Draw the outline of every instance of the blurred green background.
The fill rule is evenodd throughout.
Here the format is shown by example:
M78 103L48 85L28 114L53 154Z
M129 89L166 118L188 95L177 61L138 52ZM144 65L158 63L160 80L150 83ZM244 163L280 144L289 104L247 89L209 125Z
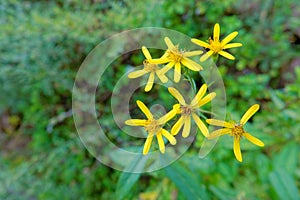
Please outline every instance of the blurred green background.
M299 159L300 127L300 6L299 0L268 0L264 1L230 0L225 1L211 0L202 1L172 0L158 1L52 0L43 1L1 0L0 5L0 129L0 199L185 199L299 199L300 175ZM239 163L235 160L232 149L232 138L220 138L218 144L206 158L200 160L197 153L201 145L201 140L195 141L187 153L179 160L169 167L152 173L138 174L123 173L104 166L93 158L82 145L77 135L72 116L72 89L76 73L87 54L99 43L115 33L134 28L154 26L167 28L179 31L191 37L205 40L212 34L213 26L217 22L221 25L221 38L234 31L240 31L235 41L243 43L243 47L229 50L237 58L233 62L220 57L218 65L226 87L228 111L232 119L238 119L251 104L259 103L261 108L247 128L254 135L262 140L266 145L263 149L246 142L242 144L244 163ZM128 63L134 66L139 64L136 57L142 58L141 52L135 52L132 57L125 56L116 61L107 73L106 93L112 92L114 84L109 80L117 80L126 70ZM97 98L99 112L107 113L101 103L109 102L109 96L98 94ZM149 93L155 98L155 93Z

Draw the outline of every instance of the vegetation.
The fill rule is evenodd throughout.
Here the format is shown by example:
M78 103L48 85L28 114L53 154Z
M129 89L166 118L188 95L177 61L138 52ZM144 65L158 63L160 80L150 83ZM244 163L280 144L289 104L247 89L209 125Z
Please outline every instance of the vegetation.
M0 112L0 199L156 199L299 199L300 175L299 159L300 127L300 19L300 3L296 0L282 1L278 0L254 1L237 0L219 1L215 0L205 1L168 0L162 1L132 1L128 0L116 1L92 0L88 1L74 0L54 0L40 1L2 0L0 4L0 81L1 85ZM253 104L258 103L261 107L247 127L254 135L259 137L265 144L265 148L259 148L247 142L243 143L243 163L237 162L232 151L232 138L223 136L211 152L201 160L198 155L202 141L198 138L183 156L171 165L155 172L138 174L124 173L105 166L96 160L86 149L78 137L72 116L72 89L77 71L84 59L95 46L112 35L128 29L144 27L162 27L178 31L191 37L204 40L212 34L212 29L215 23L220 23L222 37L234 31L239 31L238 40L244 46L229 50L236 57L234 61L219 57L218 69L222 75L226 90L228 118L237 119ZM135 51L114 61L103 77L103 90L97 91L97 106L104 126L111 126L111 109L102 105L109 105L111 93L117 81L127 70L127 65L138 66L144 57L141 51ZM143 86L135 96L147 104L158 98L167 100L166 92L143 92ZM112 137L114 141L120 143L128 141L121 131L115 127ZM137 148L144 144L134 139L130 139Z

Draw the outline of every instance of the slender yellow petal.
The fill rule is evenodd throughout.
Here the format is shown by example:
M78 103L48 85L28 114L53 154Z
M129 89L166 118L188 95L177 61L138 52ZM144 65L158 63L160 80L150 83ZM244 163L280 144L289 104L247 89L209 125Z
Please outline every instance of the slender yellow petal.
M196 44L200 46L205 48L209 48L211 46L209 44L203 41L196 39L192 38L191 41Z
M145 89L146 92L150 91L152 88L154 82L155 72L151 72L148 79Z
M204 70L203 69L203 67L197 63L192 60L188 58L183 58L181 61L182 64L191 70L196 71Z
M165 124L166 123L170 120L177 114L177 110L175 109L173 109L170 111L162 117L157 120L158 124L161 125Z
M208 138L209 132L206 126L198 116L194 113L192 113L192 116L195 122L202 133L206 138L207 136Z
M178 120L173 126L171 130L171 134L173 135L177 135L180 130L182 127L184 123L182 115Z
M188 137L190 133L191 125L191 117L189 116L185 116L184 122L185 120L184 125L182 135L184 138Z
M213 119L207 119L206 121L208 124L221 127L232 128L234 127L234 124L232 123L227 122L219 120Z
M225 49L226 49L238 47L242 46L242 44L240 43L229 43L231 44L227 44L222 48Z
M218 41L219 39L220 31L220 27L218 23L217 22L214 26L214 34L213 35L214 41Z
M174 47L174 45L168 37L165 37L164 40L166 44L168 47L168 49L173 49Z
M143 102L142 102L138 100L136 101L138 106L141 110L146 116L148 119L153 119L153 116L150 111Z
M185 105L186 105L185 101L183 97L179 92L178 90L172 87L169 87L168 90L171 94L171 95L177 99L180 104L184 106Z
M222 135L230 133L232 130L232 129L227 128L224 128L216 130L212 132L211 132L207 138L209 139L213 139L217 137L222 136Z
M168 58L169 55L169 51L167 49L163 55L162 55L160 59L164 59Z
M240 146L240 138L238 137L234 137L234 152L236 159L240 162L242 162L242 158Z
M148 50L144 45L142 48L142 51L143 53L147 60L148 58L148 60L152 59L152 58Z
M210 93L203 98L203 99L199 101L198 106L199 107L200 107L206 104L211 101L215 98L216 94L217 93L213 92L211 93Z
M249 108L243 116L240 121L240 124L244 125L259 109L261 107L257 104L255 104Z
M199 50L195 50L197 51L184 52L183 55L185 57L189 57L199 55L203 53L203 51Z
M264 145L264 143L260 140L257 138L246 132L242 135L247 139L254 144L258 146L263 147Z
M159 146L159 148L162 154L163 153L164 155L165 151L165 147L164 140L163 140L161 131L156 134L156 135Z
M146 126L147 122L147 120L139 119L128 119L130 120L126 120L125 123L126 125L133 126Z
M159 71L156 71L156 74L158 78L159 78L162 83L166 83L168 80L167 76L163 75L165 74L160 74Z
M205 84L203 84L199 90L196 95L191 102L192 107L193 106L199 103L199 102L206 92L207 90L207 85Z
M143 155L149 154L148 153L150 149L153 138L153 134L148 134L148 136L144 145L143 151Z
M224 51L220 51L217 53L228 59L233 60L235 59L235 57L229 53Z
M170 70L174 65L176 63L172 62L169 62L168 64L164 66L161 70L158 71L159 74L164 74Z
M166 130L164 129L162 129L161 132L164 137L166 137L171 144L174 145L177 143L176 138Z
M181 64L178 62L175 63L174 78L174 80L177 84L180 80L181 76Z
M233 32L223 39L221 42L222 45L225 45L235 38L238 34L238 32L236 31L234 32Z
M202 56L201 55L200 62L204 62L205 61L213 54L214 54L214 51L210 50L207 52Z
M151 64L162 64L170 62L170 59L168 58L159 58L157 59L151 59L147 61Z
M149 73L143 69L142 70L138 70L130 73L128 74L128 78L133 78L131 79L136 78L137 78L146 74L147 73Z

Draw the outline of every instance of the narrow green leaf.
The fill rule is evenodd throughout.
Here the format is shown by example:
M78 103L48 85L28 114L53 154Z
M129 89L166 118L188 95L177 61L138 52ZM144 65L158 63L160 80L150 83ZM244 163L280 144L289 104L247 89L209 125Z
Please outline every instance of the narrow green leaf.
M231 190L222 188L218 188L214 186L210 186L209 188L218 199L223 200L234 199L236 198L236 194Z
M298 163L298 156L299 148L297 144L295 143L291 143L284 147L278 154L274 155L273 161L273 165L275 168L276 169L286 169L287 171L288 172L292 174L296 171Z
M139 179L141 175L140 173L135 173L123 172L120 176L120 177L117 184L117 188L115 193L116 197L116 199L124 199L124 198L130 191L134 185ZM140 169L144 167L146 163L148 157L146 156L141 156L139 157L138 157L126 171L141 171Z
M190 200L203 199L203 200L208 199L208 194L207 196L206 190L203 185L200 185L198 181L195 177L196 176L192 174L176 162L176 163L173 164L165 168L164 168L166 175L177 187L180 192L184 195L186 199Z
M270 173L269 178L269 179L274 190L280 199L285 200L298 200L300 199L298 190L297 189L295 182L293 179L293 178L286 170L282 169L281 170L277 170Z

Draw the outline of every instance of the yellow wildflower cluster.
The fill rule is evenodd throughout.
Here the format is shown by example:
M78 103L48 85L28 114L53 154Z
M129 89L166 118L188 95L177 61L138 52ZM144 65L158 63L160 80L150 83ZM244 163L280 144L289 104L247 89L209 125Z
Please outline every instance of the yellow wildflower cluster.
M227 134L234 137L234 153L237 160L242 162L242 158L240 146L240 140L244 137L253 143L259 146L264 146L264 143L244 130L244 126L251 116L255 114L259 108L258 104L253 105L248 109L239 122L229 122L213 119L206 119L207 124L223 127L210 133L205 123L199 118L200 107L208 103L216 97L216 93L212 92L206 95L207 89L207 85L203 84L195 95L191 102L187 103L184 97L176 88L172 87L168 88L169 93L178 101L168 113L158 119L157 120L144 103L138 100L137 104L140 109L145 115L147 119L130 119L125 121L125 124L132 126L142 126L148 134L143 150L144 155L148 154L154 136L156 136L160 152L165 154L165 143L163 139L164 136L171 145L176 145L176 136L182 128L182 137L189 137L193 118L193 120L205 138L212 139ZM242 46L242 43L230 43L238 34L238 32L233 32L220 41L220 27L218 23L214 25L213 39L209 38L208 43L197 39L191 39L192 42L209 50L204 55L202 50L190 51L186 51L179 48L179 44L175 45L168 37L164 38L167 48L164 54L159 58L153 59L146 47L142 46L142 51L146 59L143 61L144 69L129 73L128 78L137 78L146 74L150 74L145 89L146 93L152 89L156 75L162 83L166 83L169 79L165 74L174 67L174 82L177 83L181 80L182 66L193 71L199 71L204 69L201 64L194 62L190 57L203 54L200 58L200 62L204 62L211 56L215 54L220 55L231 60L235 59L233 55L223 50ZM173 119L177 115L179 115L169 131L164 128L167 123ZM164 66L159 65L164 64Z

